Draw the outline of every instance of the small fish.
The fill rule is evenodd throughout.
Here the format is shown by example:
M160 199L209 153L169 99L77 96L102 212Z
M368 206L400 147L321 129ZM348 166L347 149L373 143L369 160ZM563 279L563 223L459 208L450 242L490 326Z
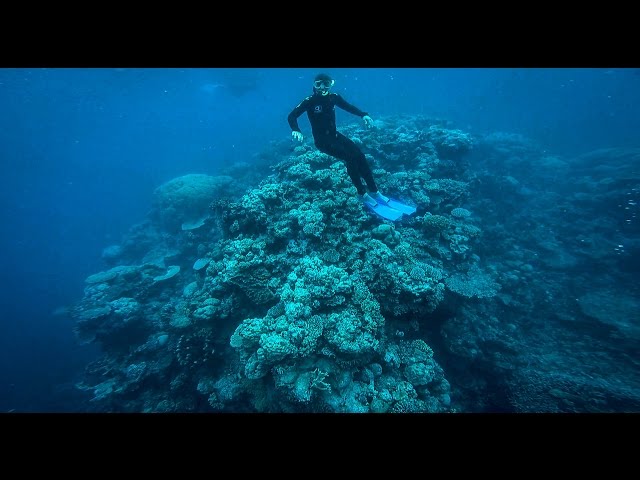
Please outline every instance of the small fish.
M224 86L223 84L219 84L207 83L208 84L204 84L201 88L201 90L207 93L212 93L217 89Z

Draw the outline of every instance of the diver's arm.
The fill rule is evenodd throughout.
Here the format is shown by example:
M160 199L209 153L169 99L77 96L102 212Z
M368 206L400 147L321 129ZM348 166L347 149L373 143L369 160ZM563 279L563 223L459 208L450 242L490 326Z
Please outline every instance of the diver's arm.
M288 122L290 127L292 131L301 132L298 123L297 119L306 111L309 100L309 96L301 102L292 110L288 116Z
M368 113L362 111L353 105L347 102L343 97L338 94L334 94L336 95L336 106L337 106L350 113L357 116L362 117L368 116Z

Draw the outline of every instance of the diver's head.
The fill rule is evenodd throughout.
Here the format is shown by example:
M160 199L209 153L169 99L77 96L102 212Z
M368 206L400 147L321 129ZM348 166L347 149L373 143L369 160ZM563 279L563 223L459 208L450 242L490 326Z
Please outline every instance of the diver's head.
M321 74L316 75L313 88L315 93L318 93L324 96L328 94L330 89L334 85L335 81L328 75L323 73L319 73Z

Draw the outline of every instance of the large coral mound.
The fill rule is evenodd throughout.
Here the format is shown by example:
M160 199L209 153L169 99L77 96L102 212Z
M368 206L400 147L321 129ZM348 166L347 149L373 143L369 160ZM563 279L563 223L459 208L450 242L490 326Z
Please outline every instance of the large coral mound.
M97 403L116 411L171 411L218 410L226 411L441 412L451 410L449 383L419 328L445 298L447 269L454 264L458 273L468 272L479 261L470 254L480 232L471 213L463 209L468 186L460 174L448 179L453 163L438 158L431 136L408 132L434 131L432 123L390 119L388 128L367 132L350 127L345 130L362 145L371 162L381 190L418 206L418 213L394 225L371 214L360 205L343 163L304 144L282 156L262 183L232 190L233 178L189 175L171 180L156 190L151 221L131 231L134 238L146 240L139 252L113 256L112 262L127 262L129 278L114 270L91 276L83 299L76 308L77 332L84 340L100 343L106 356L89 367L82 387L92 392ZM449 138L444 130L437 138ZM455 217L451 211L468 213ZM201 223L206 227L184 228ZM420 163L424 170L410 168Z

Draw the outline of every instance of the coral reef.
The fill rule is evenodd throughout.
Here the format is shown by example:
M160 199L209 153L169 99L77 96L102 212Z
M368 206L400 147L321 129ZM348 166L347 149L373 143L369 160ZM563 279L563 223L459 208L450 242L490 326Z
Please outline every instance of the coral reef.
M342 130L363 148L382 191L417 206L417 213L392 224L370 214L358 200L343 163L304 144L291 149L276 141L260 159L272 162L271 173L256 182L249 163L239 163L220 176L188 175L168 182L156 190L153 210L144 222L133 227L120 244L108 246L102 255L108 268L87 278L84 296L73 309L79 340L100 344L104 357L88 366L80 388L91 392L96 411L340 412L378 413L482 411L615 411L639 408L640 396L632 366L638 363L621 350L637 348L637 326L627 317L637 304L637 290L630 286L614 316L606 316L606 300L620 292L605 288L606 282L625 281L610 273L593 282L585 265L610 269L637 247L630 234L615 240L605 236L617 224L634 233L635 223L604 216L598 225L585 221L583 212L602 200L614 205L622 191L637 192L640 184L636 171L624 167L634 153L618 153L619 168L608 170L615 193L567 160L553 157L522 136L499 133L476 138L440 120L408 115L380 118L372 130L349 124ZM562 192L548 192L549 180L572 170L574 181ZM606 379L607 356L617 351L619 379ZM597 352L600 364L589 372L578 368ZM588 332L606 333L622 342L615 347ZM581 168L587 163L610 151L582 159ZM614 242L628 250L614 251Z

